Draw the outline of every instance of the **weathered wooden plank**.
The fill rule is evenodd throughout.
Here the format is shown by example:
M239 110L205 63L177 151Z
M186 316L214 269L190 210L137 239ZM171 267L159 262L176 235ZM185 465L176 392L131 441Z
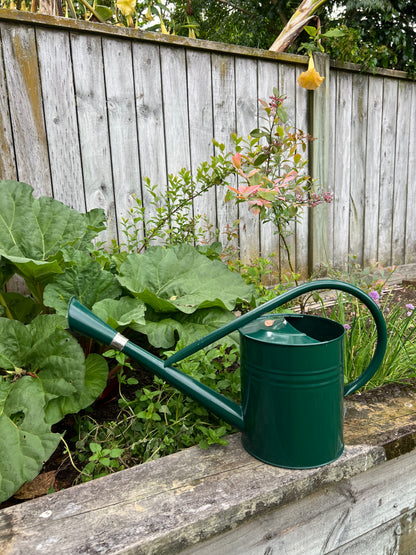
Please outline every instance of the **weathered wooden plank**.
M397 130L397 112L398 90L398 82L387 78L383 79L383 105L381 139L380 179L379 208L378 251L378 261L384 266L388 265L392 263L392 230L393 208L393 191L395 164L395 157L394 140Z
M13 132L17 171L17 176L20 181L24 181L32 185L37 196L52 194L47 142L42 104L42 93L39 72L34 28L32 27L1 23L0 27L3 46L3 55L7 84L7 88Z
M166 47L161 51L161 67L163 98L163 106L165 117L165 132L167 165L168 173L176 173L183 168L190 169L189 131L186 77L186 66L185 51L181 49Z
M114 197L108 128L105 87L103 65L101 38L78 34L73 34L71 38L71 46L78 121L86 204L86 209L99 208L104 209L107 217L107 232L102 234L102 239L117 238L117 225L114 201Z
M40 73L42 84L43 107L47 134L52 184L53 197L82 212L86 211L77 120L72 67L70 53L69 33L65 32L58 32L45 29L38 29L36 34Z
M336 238L334 238L333 263L338 267L345 267L348 259L349 247L349 226L351 163L351 109L352 87L352 75L343 72L339 72L336 77L338 81L336 104L336 120L335 183L334 220L334 230L336 230Z
M405 263L416 263L416 87L413 83L412 90L412 99L408 116L410 120L409 148L408 169L407 194L407 208L406 223L405 246Z
M349 254L357 257L356 260L359 264L363 265L364 230L365 169L366 162L367 124L368 86L368 76L362 75L353 75L352 80L352 94L351 111L352 115L351 124L351 159L350 182L349 249Z
M413 452L343 482L335 487L323 488L315 494L258 518L218 537L184 551L184 555L207 555L211 553L243 553L247 555L258 555L266 553L283 553L287 555L297 555L301 553L312 555L335 553L398 553L398 551L387 551L386 547L395 543L394 533L390 539L384 535L381 542L376 540L379 527L393 519L396 526L414 512L416 488L413 478L416 467L416 456ZM352 544L361 547L361 551L352 550ZM377 545L381 550L374 549Z
M330 107L329 102L335 79L329 72L329 59L327 55L316 54L315 59L316 69L325 79L319 88L309 94L310 100L309 106L310 110L310 133L315 139L310 145L309 151L310 155L309 161L310 174L321 186L324 190L328 190L328 172L330 167L329 154L329 148L330 126L329 121ZM333 256L333 249L328 240L331 228L330 223L328 206L325 204L312 208L309 215L309 272L314 272L323 263L328 263L328 250ZM335 211L334 204L331 208L331 213Z
M392 262L394 259L394 264L403 264L405 260L406 218L407 206L407 198L409 185L408 172L408 167L410 139L410 126L409 107L412 101L412 92L413 84L406 82L399 82L398 87L397 116L396 133L394 142L395 146L394 185L393 200L392 223Z
M129 42L103 39L103 55L109 132L115 203L115 208L117 215L118 236L121 243L126 243L126 238L123 232L123 220L128 219L129 210L137 205L135 199L142 199L138 140L131 44ZM137 238L140 244L144 231L142 226L138 226Z
M302 279L306 278L308 274L309 250L308 244L309 226L309 210L305 208L301 217L301 221L296 223L296 227L295 242L296 246L295 251L296 272L301 274ZM306 133L308 130L308 91L300 86L296 86L296 101L295 124L298 129ZM299 76L302 72L304 68L296 67L296 83ZM309 175L309 163L300 173ZM308 150L301 155L308 158Z
M281 94L287 97L285 103L288 115L287 125L292 126L296 126L296 89L298 86L296 82L296 74L295 67L291 65L279 64L279 86ZM289 250L288 254L285 247L281 247L280 252L280 266L282 274L286 274L291 275L291 271L290 264L295 270L296 252L296 242L295 237L296 227L295 222L291 222L286 229L288 234L284 239Z
M3 59L3 49L1 39L1 27L0 29L0 154L0 179L5 180L15 180L17 176L13 142L12 129L10 118L9 104Z
M334 195L333 203L327 207L327 221L326 219L327 229L326 233L327 241L326 247L319 258L321 263L326 265L333 264L334 240L334 236L336 232L336 227L334 224L334 207L336 200L335 193L337 178L335 173L336 169L336 100L337 96L338 82L334 74L330 73L328 108L329 117L328 126L328 164L327 168L328 182L328 188ZM314 210L310 215L310 219L313 219L313 214L317 214Z
M201 162L209 161L214 152L213 139L214 135L213 124L212 92L211 81L211 54L188 49L186 53L188 94L190 140L191 170L195 176L197 168ZM194 201L194 214L203 216L207 226L212 228L207 229L204 235L206 241L213 241L215 237L216 217L216 197L215 186Z
M257 127L257 62L254 60L248 60L240 58L236 58L235 64L236 80L236 113L237 135L245 137L254 129ZM259 217L253 214L246 203L239 204L239 216L240 256L241 260L247 263L253 262L259 252L260 240L260 224ZM238 183L244 185L248 185L243 179L239 179Z
M368 124L366 152L365 195L364 257L363 266L369 265L378 260L378 234L379 200L380 174L381 154L382 115L383 105L383 78L369 77L368 99L367 118Z
M142 180L148 176L152 185L158 185L158 194L162 195L166 192L167 184L167 176L164 131L164 121L160 67L159 46L150 44L135 44L133 46L133 65L135 88L136 107ZM151 196L144 188L142 197L146 207L146 222L157 213L155 207L150 204Z
M232 150L233 146L231 139L231 134L236 132L235 93L235 72L234 57L214 54L211 59L212 69L213 105L214 127L214 136L216 140L225 145L225 149L224 153ZM238 209L236 204L232 202L225 203L224 199L226 192L225 187L219 186L217 189L217 225L221 233L221 237L224 243L226 242L226 236L225 232L227 229L232 230L238 218ZM230 237L229 245L238 249L238 241L235 237ZM230 182L235 186L236 178Z
M263 61L259 61L258 66L258 98L268 102L270 97L273 93L273 88L276 87L279 91L279 83L278 64L271 62ZM278 236L275 232L275 226L270 222L266 223L262 223L260 227L260 236L261 256L267 257L273 254L278 269L279 265L279 240ZM262 118L266 116L260 106L258 111L259 117L258 127L266 125Z

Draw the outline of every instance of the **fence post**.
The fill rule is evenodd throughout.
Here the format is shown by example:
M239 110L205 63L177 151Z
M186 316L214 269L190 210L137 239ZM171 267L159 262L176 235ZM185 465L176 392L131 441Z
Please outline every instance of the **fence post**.
M325 190L330 190L328 166L329 154L329 101L330 71L329 56L325 54L315 53L314 58L315 68L325 79L321 85L314 91L309 91L309 133L316 139L310 144L309 155L309 171L312 178ZM310 210L309 219L309 226L308 271L310 275L322 263L328 261L328 204L323 204Z

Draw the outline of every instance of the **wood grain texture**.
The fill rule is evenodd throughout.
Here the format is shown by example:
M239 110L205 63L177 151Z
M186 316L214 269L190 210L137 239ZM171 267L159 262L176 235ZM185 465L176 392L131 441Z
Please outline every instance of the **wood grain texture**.
M71 45L77 113L80 141L80 146L85 192L86 206L87 210L94 208L104 208L107 218L107 232L101 234L101 239L105 240L111 237L117 238L117 222L115 209L110 146L108 131L107 102L104 77L101 38L77 34L72 34L71 39Z
M82 212L86 211L83 176L82 172L74 86L73 79L69 34L65 32L56 33L46 29L38 29L36 35L40 74L42 85L43 108L47 133L53 195L58 200Z
M352 79L351 124L351 159L350 182L350 203L349 232L349 254L356 256L356 262L363 264L364 233L365 221L364 215L366 152L367 134L368 76L360 75L353 75Z
M236 78L236 115L237 135L245 137L254 129L257 127L257 111L258 107L257 94L257 61L236 58L235 64ZM243 262L250 263L258 256L260 244L259 245L260 223L259 216L254 215L246 203L239 204L239 221L240 257ZM246 186L247 182L240 178L237 183Z
M278 69L278 65L272 62L263 61L259 61L258 66L258 98L267 101L272 93L274 87L280 89ZM279 268L280 259L279 246L279 239L277 234L275 234L275 228L271 222L266 223L262 223L260 227L260 247L261 256L267 257L273 254L277 269ZM257 125L263 126L265 122L261 119L263 112L259 107L258 112L259 120Z
M397 129L398 89L398 82L384 77L383 82L383 104L381 138L380 167L379 216L378 229L378 262L385 266L392 263L392 229L393 213L394 191L395 157L394 139Z
M189 133L191 164L191 171L195 175L199 164L205 161L209 161L214 154L214 147L212 141L214 137L211 74L211 57L209 53L192 50L188 49L186 53L189 118ZM194 214L200 214L206 221L208 226L216 227L216 195L215 186L203 195L194 199ZM214 237L208 229L204 237L208 241L213 241Z
M42 103L42 93L37 55L35 32L34 28L5 23L1 23L0 28L3 47L3 55L10 112L12 124L17 173L17 178L30 184L34 187L36 196L47 195L51 197L52 193L48 149Z
M412 93L411 108L408 115L410 120L409 146L408 169L407 194L406 232L405 239L405 264L416 262L416 86L412 86Z
M103 40L103 55L108 122L115 205L117 220L118 236L123 243L126 239L123 233L123 220L128 219L130 210L136 205L135 199L141 199L142 195L136 110L132 56L132 45L127 41ZM139 227L138 239L143 238L143 228Z
M378 248L379 194L380 184L381 150L382 117L383 105L383 79L378 77L370 77L369 78L368 96L367 121L368 128L367 132L366 153L365 188L365 195L364 200L365 204L364 215L365 219L364 236L364 249L363 264L368 266L378 260Z
M17 176L13 142L12 127L10 117L8 94L3 61L3 49L1 39L1 27L0 30L0 179L5 180L15 180Z
M225 145L225 150L224 154L232 149L231 134L236 132L235 88L235 61L234 57L214 54L211 58L212 70L213 107L214 127L214 136L216 140ZM221 233L221 239L225 242L225 232L227 228L232 229L238 218L238 209L236 204L232 202L224 203L226 191L223 186L217 186L217 226ZM229 242L229 245L238 248L238 239L232 237ZM230 184L236 186L236 179L231 179Z
M162 91L159 46L150 44L133 44L133 64L137 120L142 182L147 177L152 185L157 185L159 195L163 195L167 188L166 148L165 141L163 102ZM147 191L143 188L143 201L145 205L147 217L146 221L156 213L156 209L150 204L151 197Z

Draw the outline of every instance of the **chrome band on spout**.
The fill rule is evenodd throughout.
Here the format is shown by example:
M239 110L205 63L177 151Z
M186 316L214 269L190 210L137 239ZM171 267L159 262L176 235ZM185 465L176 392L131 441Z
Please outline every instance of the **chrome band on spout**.
M124 348L128 341L128 339L120 333L117 333L114 337L110 345L112 347L115 349L122 351L123 347Z

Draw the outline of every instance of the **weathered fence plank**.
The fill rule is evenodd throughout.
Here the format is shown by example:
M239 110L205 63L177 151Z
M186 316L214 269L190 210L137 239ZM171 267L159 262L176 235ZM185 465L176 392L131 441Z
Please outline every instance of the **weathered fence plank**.
M131 44L126 41L118 41L103 39L103 55L105 79L106 100L108 120L111 158L115 205L117 220L118 235L120 242L125 242L126 238L123 234L122 220L127 218L130 209L136 205L134 196L141 200L141 182L137 125ZM143 238L143 229L139 227L138 239Z
M273 94L273 88L276 87L280 94L280 88L278 71L278 67L275 63L266 61L258 61L258 98L268 101L269 100L269 96ZM279 242L278 237L275 233L275 226L270 222L261 225L260 230L261 255L264 257L275 254L276 265L279 265ZM258 122L259 127L264 125L266 123L261 118L265 116L264 112L259 107L258 112L259 119Z
M247 60L240 58L236 58L235 74L236 82L236 131L238 136L246 136L256 127L257 111L257 62L254 60ZM259 228L260 224L259 217L254 215L246 203L239 204L239 215L240 223L239 227L240 247L240 255L242 260L248 263L258 256L260 246L259 239ZM248 185L242 178L238 180L238 185Z
M400 82L398 88L397 115L397 132L395 136L395 153L393 193L392 214L392 251L391 258L398 264L404 264L405 260L406 215L407 203L407 195L409 186L408 177L408 165L410 140L410 119L408 110L412 100L412 83Z
M3 53L9 103L12 125L17 168L17 176L19 180L29 183L34 187L37 196L45 195L52 196L51 181L47 140L43 115L42 96L42 90L40 81L35 34L34 28L25 26L1 23L0 27L3 46Z
M397 122L398 82L385 77L383 80L383 110L382 119L381 142L380 176L379 209L378 260L383 266L389 264L392 259L392 242L393 196L395 161L395 157L394 138L396 134Z
M363 264L368 265L378 260L378 236L379 199L380 179L381 150L382 115L383 105L383 78L377 77L369 76L367 118L368 131L367 131L366 154L365 191L364 198L365 208L364 212L365 216L364 239L364 255Z
M214 135L216 140L225 145L225 152L232 150L231 134L236 132L235 95L235 72L234 57L216 54L212 55L212 77L213 99L214 121ZM225 187L219 186L217 189L217 225L220 231L224 232L227 228L232 229L238 217L238 209L235 203L224 203L224 199L226 192ZM238 247L238 239L230 237L230 245ZM236 185L236 178L229 183Z
M81 162L73 78L70 50L69 35L66 31L57 33L46 29L38 29L36 33L40 75L42 84L43 107L47 134L53 194L55 198L80 211L85 212L86 208Z
M211 76L211 54L188 49L186 53L189 117L189 132L191 163L191 171L195 176L197 168L202 161L209 161L214 154L213 137L214 139ZM216 195L215 188L213 187L203 195L194 199L194 214L200 214L205 220L205 225L216 227ZM206 229L205 234L205 240L212 241L215 237L211 234L214 229Z
M114 201L114 194L110 153L106 99L103 65L101 38L73 33L71 37L71 46L80 141L80 146L85 188L86 206L88 210L95 208L103 208L106 213L108 224L108 234L103 234L104 237L117 237L117 224Z
M405 264L416 262L416 186L415 182L416 170L416 87L412 86L412 99L408 116L410 120L409 146L408 161L408 179L407 202L405 245Z
M349 244L348 252L352 255L357 257L356 261L362 265L363 260L364 212L365 178L367 130L368 79L367 75L352 75L351 125L350 199Z
M7 87L5 79L5 75L3 57L3 48L0 40L0 179L6 180L11 179L16 179L17 176L13 142L12 129L10 118L9 104L8 97ZM0 38L2 30L0 26Z
M133 43L133 64L139 144L142 180L148 177L152 185L158 185L159 195L163 195L167 187L166 150L165 142L162 91L160 65L159 46L151 44L141 44ZM143 195L143 201L147 209L147 220L155 215L155 209L150 203L151 197L145 189Z

